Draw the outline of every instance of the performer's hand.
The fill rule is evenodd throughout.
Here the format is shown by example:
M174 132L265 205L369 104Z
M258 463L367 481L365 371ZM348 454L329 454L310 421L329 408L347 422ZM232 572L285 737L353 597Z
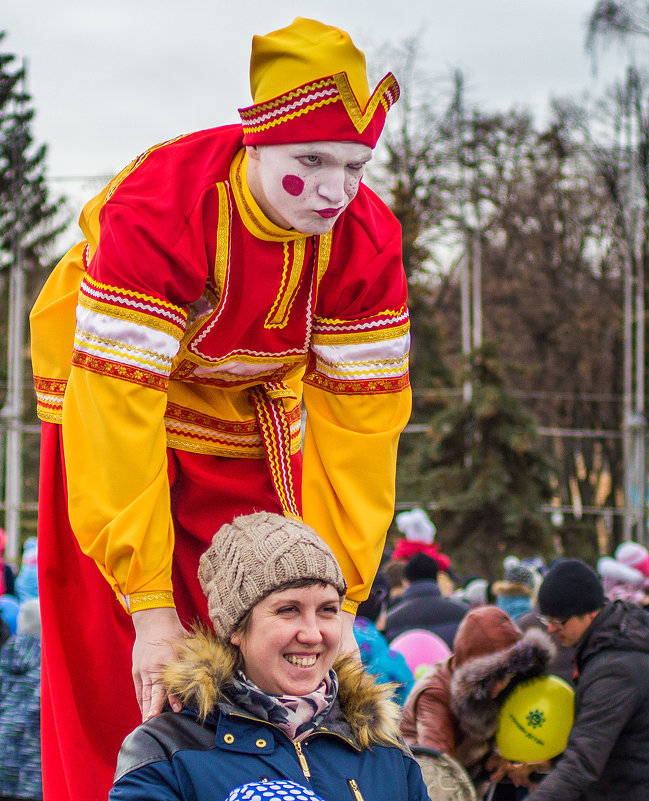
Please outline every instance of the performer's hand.
M360 660L360 651L353 632L353 628L355 616L349 612L341 611L342 625L342 633L340 651L341 654L349 654Z
M174 645L185 637L186 632L179 620L176 610L172 608L155 608L133 612L132 619L136 634L132 657L133 663L132 672L137 700L141 710L143 721L159 714L162 710L167 696L165 690L159 683L160 672L163 665L172 661L176 658ZM174 712L179 712L182 708L179 699L175 696L169 695L169 702Z

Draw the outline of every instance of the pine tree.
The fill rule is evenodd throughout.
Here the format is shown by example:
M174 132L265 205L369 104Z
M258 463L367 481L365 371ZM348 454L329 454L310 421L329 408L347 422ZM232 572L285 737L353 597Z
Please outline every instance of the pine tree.
M422 437L400 472L400 494L416 499L423 505L432 504L441 548L452 556L455 565L461 571L476 570L493 579L501 573L503 556L512 553L522 556L551 553L553 545L549 521L539 507L551 497L551 466L538 446L534 419L519 402L507 393L504 382L504 369L493 344L486 344L469 358L466 373L473 387L470 399L465 402L456 398L448 402L447 407L434 414L426 437Z
M65 226L61 211L64 200L54 202L50 199L45 174L46 146L35 144L31 131L34 114L30 96L25 90L25 67L17 65L15 56L1 51L5 33L0 32L0 321L0 409L8 396L7 355L8 329L16 299L10 297L10 268L16 265L24 280L24 332L28 331L27 318L31 305L53 266L51 251L56 238ZM38 437L32 435L22 437L23 502L35 504L37 496L38 454ZM24 376L19 424L36 423L34 392L32 388L28 349L25 341L24 356ZM34 533L35 515L24 517L22 536ZM6 421L3 417L0 421L0 435ZM16 413L12 406L10 415L15 421ZM5 454L2 449L1 456L3 463Z
M64 226L57 223L57 216L61 206L61 201L55 203L50 200L45 177L46 145L35 147L30 128L34 117L34 110L30 107L31 97L24 91L25 67L16 67L14 55L0 52L0 269L7 267L13 260L17 237L20 233L22 254L28 269L46 270L50 265L42 263L47 260L47 249ZM6 34L0 33L0 46Z

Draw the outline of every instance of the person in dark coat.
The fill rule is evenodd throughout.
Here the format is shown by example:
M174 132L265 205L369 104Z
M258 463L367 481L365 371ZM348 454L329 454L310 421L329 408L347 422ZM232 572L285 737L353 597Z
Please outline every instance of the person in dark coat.
M394 640L399 634L414 629L423 629L431 631L445 641L451 649L459 623L463 619L469 608L466 604L446 598L442 594L437 583L438 564L432 557L419 552L407 562L404 571L404 582L405 588L398 603L388 611L385 634L388 641Z
M567 745L557 765L529 796L529 801L555 801L559 799L587 801L646 801L649 797L649 627L649 614L638 606L622 601L606 600L600 578L588 565L577 559L559 560L548 572L540 588L538 598L541 614L545 616L549 632L554 633L562 645L576 647L576 671L575 718Z
M39 801L43 798L41 772L40 691L41 659L40 622L39 602L36 598L23 603L19 612L17 633L9 638L0 651L0 800L23 801Z

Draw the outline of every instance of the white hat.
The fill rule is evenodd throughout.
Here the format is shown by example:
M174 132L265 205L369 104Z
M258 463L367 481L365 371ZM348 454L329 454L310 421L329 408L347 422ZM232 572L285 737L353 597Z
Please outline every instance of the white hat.
M597 571L602 578L612 581L622 582L636 586L641 584L644 577L639 571L632 567L608 556L604 556L599 559L597 565Z
M405 537L407 541L423 542L429 545L433 543L436 533L436 528L424 510L417 508L410 511L403 512L396 516L396 523L399 530Z
M615 552L615 557L618 561L634 568L639 571L645 576L649 576L649 551L642 545L636 542L630 541L622 543L618 546Z

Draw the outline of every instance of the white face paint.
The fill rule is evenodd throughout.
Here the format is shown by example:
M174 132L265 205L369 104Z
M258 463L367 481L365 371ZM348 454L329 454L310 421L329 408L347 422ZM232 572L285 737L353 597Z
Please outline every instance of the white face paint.
M372 148L355 142L316 142L248 147L248 182L250 191L262 210L271 221L285 229L294 229L306 234L324 234L330 231L338 217L356 195L367 163L372 158Z

